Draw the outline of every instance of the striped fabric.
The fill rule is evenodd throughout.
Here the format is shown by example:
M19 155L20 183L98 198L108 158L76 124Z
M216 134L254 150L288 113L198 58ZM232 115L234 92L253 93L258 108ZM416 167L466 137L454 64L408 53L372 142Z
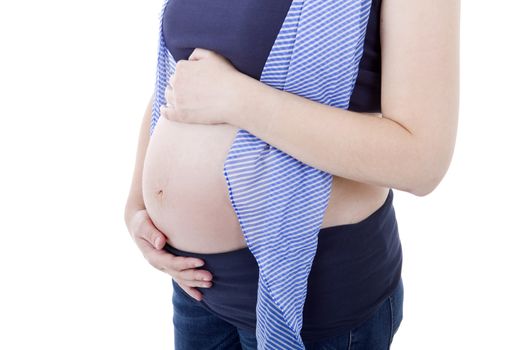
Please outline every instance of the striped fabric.
M259 279L256 314L257 318L256 332L258 349L305 349L300 335L303 319L303 308L306 297L308 277L317 247L317 239L330 194L332 175L310 166L277 149L241 128L232 143L224 165L224 174L228 187L230 200L237 216L249 249L253 254L259 266ZM357 76L372 0L293 0L262 71L260 81L278 89L290 92L324 104L347 109ZM164 93L168 78L175 70L175 63L160 34L155 98L150 134L160 115L160 106L165 104Z

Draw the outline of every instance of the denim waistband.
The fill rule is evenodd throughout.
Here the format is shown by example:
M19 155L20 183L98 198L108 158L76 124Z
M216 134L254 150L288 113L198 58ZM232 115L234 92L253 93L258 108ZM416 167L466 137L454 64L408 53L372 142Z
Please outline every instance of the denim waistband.
M318 247L308 279L308 290L303 312L303 326L301 334L305 341L312 341L334 335L357 326L373 313L390 294L398 284L401 277L402 252L393 202L393 190L390 189L386 200L376 211L360 222L321 228L318 235ZM201 258L205 263L200 269L211 271L213 284L212 288L198 288L203 295L201 305L222 318L238 327L254 331L256 322L255 312L259 270L255 259L248 247L221 253L197 253L180 250L166 243L164 249L175 255Z

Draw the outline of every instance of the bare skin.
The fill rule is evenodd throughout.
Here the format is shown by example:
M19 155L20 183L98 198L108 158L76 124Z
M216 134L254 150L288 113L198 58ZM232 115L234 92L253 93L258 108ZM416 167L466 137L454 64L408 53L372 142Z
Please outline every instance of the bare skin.
M182 250L201 253L216 253L236 250L247 246L234 211L229 200L227 187L222 170L225 157L238 128L226 124L214 125L187 124L169 121L162 118L158 123L152 136L144 162L143 185L144 202L150 217L157 228L166 235L169 244ZM388 193L388 188L365 184L335 176L333 180L330 198L321 227L360 222L382 204Z
M173 111L165 113L171 120L161 118L151 140L142 132L132 188L126 211L126 222L141 251L152 265L170 274L191 295L199 301L202 296L195 286L202 286L200 277L208 271L195 270L187 263L196 259L176 257L159 250L167 240L178 249L210 253L233 250L246 246L228 198L222 172L224 158L237 129L241 127L303 161L334 174L331 198L321 227L358 222L366 218L383 203L390 187L420 195L426 195L434 189L446 172L452 155L457 124L459 80L459 1L383 0L381 17L382 65L382 114L372 115L332 109L291 94L279 93L268 87L245 79L237 80L246 95L257 96L257 100L224 114L232 117L229 123L210 125L192 123L190 117L179 123ZM228 97L194 74L186 74L187 80L180 78L173 88L181 97L193 91L216 97L219 102ZM194 107L185 102L175 104L190 110ZM313 137L319 138L316 147L309 146ZM301 119L301 134L295 129ZM256 110L249 110L251 104L259 106ZM155 249L155 238L161 239Z
M138 144L136 154L135 166L129 193L125 208L124 217L129 233L146 260L155 268L168 274L189 294L197 300L201 300L202 295L194 286L207 287L211 285L210 281L212 277L210 271L200 270L196 270L197 264L205 263L200 259L188 258L175 256L161 249L166 241L166 236L154 226L145 208L142 191L142 177L144 158L149 141L149 127L151 118L153 95L146 107L140 130Z

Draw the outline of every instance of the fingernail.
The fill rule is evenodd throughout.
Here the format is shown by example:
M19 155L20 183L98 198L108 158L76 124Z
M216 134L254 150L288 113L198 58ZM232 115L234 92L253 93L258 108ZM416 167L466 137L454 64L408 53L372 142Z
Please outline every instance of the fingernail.
M204 276L203 275L202 280L206 281L210 281L212 279L208 276Z
M194 267L200 267L204 265L204 263L202 262L195 262L194 265Z
M154 245L158 250L160 247L160 237L157 237L154 241Z

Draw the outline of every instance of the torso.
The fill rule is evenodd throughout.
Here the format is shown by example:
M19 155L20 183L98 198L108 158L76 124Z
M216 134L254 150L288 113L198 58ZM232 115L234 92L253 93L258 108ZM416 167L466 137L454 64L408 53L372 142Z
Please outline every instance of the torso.
M181 250L203 253L225 252L247 247L235 213L231 205L223 172L224 160L239 128L227 124L211 125L179 123L160 118L151 136L144 162L143 183L143 195L147 211L157 228L167 236L169 244ZM223 35L216 38L208 34L217 32L218 28L203 28L202 23L211 23L200 15L201 23L187 24L180 22L171 17L184 18L189 22L188 13L196 17L195 8L203 9L206 1L190 2L183 0L173 0L168 3L164 17L164 34L167 45L176 60L192 52L187 47L202 47L214 50L228 57L239 70L259 79L265 58L260 55L268 54L287 9L278 1L280 5L268 12L270 27L269 32L258 33L256 40L265 44L261 44L255 60L250 61L246 50L237 50L225 41L219 40ZM388 188L357 182L334 175L330 197L321 228L362 221L383 204L388 194ZM371 117L380 117L379 108L380 76L378 71L380 62L378 30L379 4L376 0L372 8L360 73L348 109L369 113ZM249 29L237 24L233 30L242 33ZM221 18L219 9L215 9L213 18ZM253 9L260 13L261 9ZM253 55L253 50L248 50Z

